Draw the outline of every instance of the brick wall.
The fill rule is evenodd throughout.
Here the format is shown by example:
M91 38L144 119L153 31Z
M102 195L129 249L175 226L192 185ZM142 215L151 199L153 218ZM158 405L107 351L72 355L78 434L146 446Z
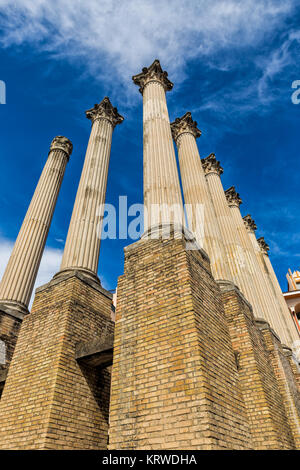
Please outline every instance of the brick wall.
M107 443L110 374L109 369L98 371L90 367L78 365L75 359L75 344L80 341L89 341L113 330L113 324L110 318L111 296L104 290L86 282L75 274L62 280L52 281L37 292L31 313L23 321L17 344L0 403L0 448L11 449L106 449Z
M211 274L208 260L201 251L186 251L184 240L161 240L140 241L125 250L125 274L119 278L111 394L109 442L109 449L242 449L251 447L250 436L234 355L226 322L219 289Z
M10 315L5 312L0 310L0 341L3 341L5 348L5 357L6 359L4 364L1 359L0 365L0 369L7 369L10 363L16 343L22 321Z

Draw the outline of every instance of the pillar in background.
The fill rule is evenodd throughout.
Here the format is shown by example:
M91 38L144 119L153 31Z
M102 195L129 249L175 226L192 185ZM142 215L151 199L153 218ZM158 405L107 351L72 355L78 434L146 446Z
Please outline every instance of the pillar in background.
M231 276L228 264L226 258L226 254L218 223L209 192L197 146L196 139L201 136L201 131L197 127L197 122L193 120L190 112L187 112L184 116L175 120L171 125L172 134L178 149L178 153L181 177L188 224L190 229L193 233L199 246L207 252L210 258L212 271L215 279L223 279L230 280Z
M231 211L228 204L221 181L220 176L223 172L223 170L216 158L214 154L210 154L209 156L201 160L206 177L207 182L212 201L221 233L226 252L228 264L231 272L231 276L235 283L240 289L252 306L254 311L255 316L260 317L262 316L261 308L254 293L253 280L248 265L245 252L241 244L237 230L232 217Z
M173 85L168 78L167 72L162 70L159 60L155 60L151 66L143 68L141 73L132 77L134 83L140 87L139 90L143 96L143 150L144 172L144 197L145 213L144 228L145 232L152 227L156 225L183 224L183 212L181 192L171 132L165 93L173 88Z
M249 287L253 288L252 296L255 300L260 309L263 319L270 323L277 333L278 334L278 329L274 326L278 326L274 318L278 316L278 307L270 291L269 286L263 275L251 242L249 238L245 224L240 211L241 200L238 193L236 191L234 185L232 187L226 190L225 193L232 216L234 225L237 231L240 241L245 253L248 267L253 281Z
M282 397L288 424L291 430L296 449L300 450L300 396L298 388L297 379L292 368L289 360L285 353L285 348L283 348L279 338L274 332L268 323L260 321L256 321L262 333L267 352L268 352L268 358L273 369L280 392Z
M98 280L97 275L100 245L100 240L105 199L112 137L113 131L116 125L122 123L124 119L112 105L108 97L105 97L100 104L96 104L92 109L86 111L86 117L92 121L92 127L87 149L83 168L77 192L64 251L59 276L71 270L80 271L87 276Z
M10 362L16 341L22 319L28 312L28 307L45 245L55 207L67 163L72 151L72 143L66 137L58 136L52 140L48 157L22 225L0 284L0 340L4 342L6 347L6 366Z
M271 262L268 255L269 247L263 237L256 239L254 230L250 230L249 234L258 258L266 277L274 292L274 295L278 301L281 308L282 315L282 319L284 323L283 331L287 337L287 346L290 346L299 362L300 362L300 337L284 298L278 281Z

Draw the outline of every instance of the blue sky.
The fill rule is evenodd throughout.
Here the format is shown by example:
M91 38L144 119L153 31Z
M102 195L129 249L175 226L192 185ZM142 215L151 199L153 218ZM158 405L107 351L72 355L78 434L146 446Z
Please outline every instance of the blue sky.
M250 213L258 225L258 236L264 236L270 247L270 256L282 287L286 289L285 275L288 268L299 269L300 260L299 203L299 128L300 106L292 103L292 82L300 79L299 53L300 39L300 1L243 1L145 0L110 1L48 0L0 0L0 80L4 80L7 88L7 104L0 106L1 131L0 214L0 274L4 268L46 159L51 140L57 135L65 135L73 141L74 150L66 170L38 279L37 285L47 282L58 269L81 171L91 125L83 113L107 95L125 118L125 122L114 130L106 201L117 205L118 195L128 195L128 205L142 201L142 97L130 78L158 57L174 84L174 90L167 94L170 121L190 110L202 133L198 143L201 158L214 151L224 168L223 182L225 190L234 184L243 201L241 208L243 215ZM123 247L129 243L125 240L104 240L101 247L99 274L105 288L114 289L119 275L123 274Z

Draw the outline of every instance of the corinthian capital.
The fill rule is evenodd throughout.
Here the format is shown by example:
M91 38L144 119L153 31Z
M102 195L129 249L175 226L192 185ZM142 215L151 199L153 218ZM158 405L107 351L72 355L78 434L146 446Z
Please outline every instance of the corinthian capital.
M243 217L244 223L246 227L247 230L253 232L257 229L257 227L255 223L250 214L247 215Z
M153 81L158 82L164 87L165 91L169 91L173 89L173 84L168 78L168 73L162 70L160 63L158 59L156 59L149 68L145 67L143 68L141 73L136 75L132 77L133 82L140 87L139 90L142 94L145 87L148 83Z
M176 118L174 122L172 123L171 124L171 129L173 138L176 144L178 143L178 139L181 135L185 133L189 133L193 135L195 139L201 136L201 132L197 127L197 122L193 120L190 112L187 112L185 115L180 118Z
M211 153L209 156L203 159L201 159L202 164L205 174L207 175L211 173L215 173L219 176L223 173L223 169L221 166L219 161L217 161L214 153Z
M117 108L113 107L108 97L105 97L99 104L95 104L94 107L86 111L86 117L92 121L93 124L95 120L101 119L109 121L112 125L114 129L117 124L122 124L124 117L119 114Z
M63 136L56 136L52 141L50 147L50 151L55 150L61 150L66 153L67 156L69 160L69 158L72 152L73 148L72 142L67 138Z
M264 237L259 237L261 238L257 239L260 249L263 254L268 255L268 253L269 249L270 249L268 244L265 242Z
M231 187L225 191L225 195L229 206L235 206L239 207L242 202L241 197L240 199L239 193L237 193L234 186Z

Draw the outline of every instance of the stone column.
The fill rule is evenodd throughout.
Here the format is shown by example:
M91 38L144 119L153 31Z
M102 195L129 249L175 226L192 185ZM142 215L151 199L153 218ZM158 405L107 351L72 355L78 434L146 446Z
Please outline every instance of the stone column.
M145 232L151 227L162 224L168 225L171 223L178 225L183 225L183 218L182 199L171 132L165 93L173 88L173 85L167 77L167 72L163 71L158 60L155 60L149 68L145 67L141 73L132 77L134 83L140 87L139 90L143 96L143 131L144 185L144 201L145 207L144 228ZM158 211L160 206L160 214Z
M52 141L48 158L35 191L16 241L0 285L0 309L19 319L23 318L24 314L28 313L28 306L36 278L42 255L45 245L54 210L68 160L72 150L72 143L65 137L61 136L57 136Z
M122 123L124 119L112 105L108 97L105 97L100 104L96 104L92 109L86 111L86 117L92 121L92 127L86 153L85 160L77 192L61 265L60 272L55 276L60 276L70 271L80 271L87 276L97 280L97 274L102 224L106 191L112 136L113 131L116 125Z
M172 134L178 149L178 153L181 177L188 223L190 230L194 233L198 245L206 251L210 258L212 271L215 279L220 279L231 280L231 275L226 258L226 254L218 223L207 185L197 145L196 140L201 135L201 131L197 127L197 122L193 120L190 112L187 112L184 116L175 120L171 125Z
M256 239L254 231L249 232L250 238L257 255L258 259L267 279L273 290L274 294L281 308L281 329L278 334L286 337L287 346L291 347L299 362L300 360L300 337L285 301L278 281L272 265L268 255L269 247L262 236L257 241Z
M234 186L230 187L225 193L231 212L234 224L239 236L240 241L245 253L248 267L253 281L249 287L253 289L252 295L259 306L262 313L262 318L270 324L279 335L278 325L275 320L278 310L276 303L273 298L268 285L262 273L250 240L247 231L245 224L240 211L241 200L238 193L236 191Z
M262 317L262 311L255 295L253 294L254 290L253 281L248 265L245 252L242 247L237 230L234 224L231 212L223 188L220 177L223 172L223 170L216 158L214 154L211 154L201 161L205 172L208 186L211 196L226 251L228 264L230 269L232 278L234 282L240 289L252 306L256 317Z

